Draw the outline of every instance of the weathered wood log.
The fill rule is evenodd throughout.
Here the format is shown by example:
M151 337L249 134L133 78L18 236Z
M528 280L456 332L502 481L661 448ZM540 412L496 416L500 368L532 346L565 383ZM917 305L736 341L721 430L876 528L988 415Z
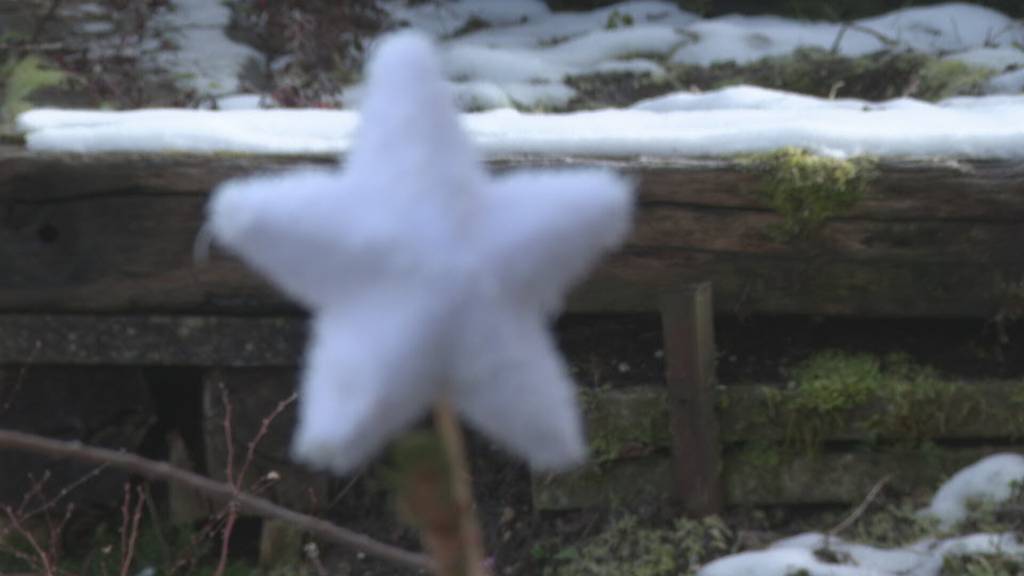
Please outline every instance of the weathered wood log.
M1013 449L974 447L920 451L898 450L831 452L809 455L798 453L762 453L742 450L727 453L724 458L725 502L731 506L852 504L860 501L882 477L892 476L891 488L903 493L926 494L933 492L945 478L957 470L993 452ZM586 467L566 475L538 477L533 480L533 506L540 510L557 510L664 503L671 492L673 478L671 462L667 457L650 457Z
M823 504L858 502L880 477L895 473L899 490L933 490L944 476L988 452L978 446L990 441L1002 445L1024 439L1024 419L1020 416L1024 398L1024 381L994 381L990 382L945 382L936 394L916 389L918 404L871 403L837 411L813 428L821 447L809 451L803 434L809 415L794 406L795 393L768 386L731 386L719 388L718 415L725 452L722 457L724 500L728 505ZM674 465L668 455L673 445L670 393L663 387L648 386L634 388L584 391L583 400L593 463L572 474L534 478L534 505L540 509L566 509L635 502L664 502L670 499L675 487ZM974 446L958 450L893 448L925 441Z
M829 424L816 439L822 443L926 440L983 441L1024 439L1024 380L943 383L941 392L933 395L919 389L921 406L914 406L908 398L903 405L878 402L836 411L828 417ZM662 387L647 386L621 389L583 391L583 404L595 459L605 462L636 454L667 451L672 445L669 391ZM722 443L764 442L780 444L805 440L794 436L800 430L802 414L792 401L796 393L771 386L736 385L719 388L718 416Z
M558 158L526 157L493 160L492 167L499 171L528 166L609 166L636 178L640 187L636 230L627 247L610 259L569 300L573 311L654 311L658 294L706 279L715 284L717 309L726 311L825 314L993 316L1006 304L1008 287L1024 277L1024 258L1019 245L1024 233L1024 164L1009 162L954 162L892 161L883 163L863 199L852 209L822 226L811 240L784 240L772 232L784 220L759 197L760 177L741 163L723 160ZM234 261L218 255L205 267L192 262L192 248L210 189L228 178L311 163L330 164L333 159L232 156L39 154L0 144L0 311L261 313L293 309L280 296Z
M298 366L306 338L306 320L300 316L259 317L161 316L20 315L0 315L0 364L123 365L230 367Z

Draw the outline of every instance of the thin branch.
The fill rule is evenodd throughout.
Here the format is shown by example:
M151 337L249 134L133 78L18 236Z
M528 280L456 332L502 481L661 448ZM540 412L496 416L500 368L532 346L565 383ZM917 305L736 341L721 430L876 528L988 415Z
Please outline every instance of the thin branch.
M268 432L271 424L285 409L297 400L297 393L292 393L291 395L281 400L271 412L261 422L260 428L257 433L248 444L246 456L241 469L238 474L235 485L240 488L244 488L244 479L251 465L255 458L255 452L258 445Z
M141 520L144 501L144 494L141 485L135 489L137 493L134 511L131 510L132 493L130 485L126 483L124 487L124 500L122 508L122 515L123 519L121 532L122 550L121 576L128 576L134 557L135 549L139 534L139 525Z
M23 537L29 544L38 557L41 569L45 576L53 576L52 560L42 548L32 533L24 527L22 523L11 508L7 507L5 511L9 521L19 535Z
M368 536L333 524L324 520L283 507L264 499L240 492L232 486L181 469L164 462L151 460L129 453L83 445L79 442L55 440L33 434L8 430L0 430L0 447L50 456L56 458L68 458L96 464L108 463L112 467L130 472L149 479L176 483L202 493L215 500L236 504L239 511L265 518L282 520L325 540L342 545L392 563L417 570L433 571L433 562L425 556L374 540Z
M63 499L76 489L99 475L106 469L107 464L101 464L93 469L88 473L61 489L57 495L36 508L23 514L24 519L30 518L44 511L52 508Z
M829 536L834 536L846 530L862 516L869 506L877 497L882 490L888 483L892 476L886 475L877 482L869 492L862 502L841 522L830 530L827 534Z
M30 43L35 43L40 39L47 26L55 16L59 7L62 3L62 0L52 0L46 12L37 20L32 33L29 39Z

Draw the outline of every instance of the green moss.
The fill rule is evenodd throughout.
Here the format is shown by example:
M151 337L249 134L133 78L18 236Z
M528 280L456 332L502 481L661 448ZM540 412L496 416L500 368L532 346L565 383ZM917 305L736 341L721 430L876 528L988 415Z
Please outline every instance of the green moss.
M743 159L743 163L750 169L762 174L762 184L759 193L773 209L783 217L784 221L773 232L784 239L807 237L822 226L827 220L851 210L862 197L868 184L874 178L873 161L866 158L848 160L818 156L804 150L786 147L769 153L749 156Z
M976 67L957 61L937 59L932 59L919 71L917 88L914 92L915 96L922 99L935 101L961 94L980 94L985 83L997 72L993 69L981 67Z
M609 30L625 27L631 27L635 23L631 14L618 12L617 8L610 13L606 22L605 28Z
M737 64L733 62L717 63L710 66L679 65L670 67L669 75L675 85L706 90L742 84L747 84L823 97L854 97L872 101L884 100L905 95L913 88L921 71L934 57L915 53L880 53L851 58L818 48L801 48L790 54L766 58L747 64Z
M1024 573L1024 562L1021 558L1008 555L965 555L963 556L947 556L944 560L940 576L1017 576Z
M552 560L544 571L545 576L618 576L624 574L635 576L664 576L694 573L701 563L722 555L730 550L733 537L728 527L717 516L700 520L678 519L669 527L644 526L635 516L626 516L611 522L601 533L574 546L564 548L552 554Z
M956 388L953 383L942 380L932 368L915 364L906 355L894 354L881 358L871 355L826 351L815 355L788 371L793 385L790 393L783 396L780 409L787 420L787 438L789 443L808 450L817 447L828 430L858 416L865 427L878 436L897 438L914 445L927 440L938 431L943 431L955 397ZM961 409L976 408L964 405Z
M625 457L645 455L659 447L668 445L670 432L668 409L661 394L652 394L648 396L630 395L627 402L605 389L581 391L581 400L587 423L591 462L600 465Z
M0 122L12 122L17 115L32 107L29 99L34 93L44 88L56 86L62 83L67 75L63 72L46 67L43 61L35 56L28 56L16 61L9 61L0 67L0 76L3 80L3 103L0 109Z
M883 502L871 508L869 512L863 515L845 536L856 542L887 548L904 546L930 536L937 536L938 528L937 521L919 513L920 504L908 499L893 502ZM843 511L844 518L848 512Z

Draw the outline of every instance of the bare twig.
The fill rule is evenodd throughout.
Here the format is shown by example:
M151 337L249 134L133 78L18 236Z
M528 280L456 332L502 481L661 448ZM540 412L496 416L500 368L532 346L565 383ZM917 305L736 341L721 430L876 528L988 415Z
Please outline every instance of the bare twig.
M135 552L135 547L139 534L139 525L141 520L144 501L144 494L141 486L136 488L136 499L134 510L131 510L132 493L130 485L126 483L124 489L124 499L122 510L121 549L122 557L120 576L128 576Z
M107 468L107 464L101 464L93 469L89 472L63 488L52 499L48 500L41 505L23 514L24 519L30 518L44 511L54 507L60 501L67 496L74 490L97 476Z
M827 537L835 536L849 528L854 523L862 516L872 502L874 501L891 479L891 476L886 475L877 482L869 492L862 502L842 521L826 533Z
M849 21L844 21L840 26L840 28L830 48L830 54L838 54L843 39L848 30L852 30L867 34L875 38L888 47L893 47L899 44L897 40L868 27Z
M53 561L39 543L37 538L24 526L13 509L6 507L5 511L9 521L16 531L20 535L26 540L38 557L38 566L45 576L52 576L54 573ZM27 559L23 555L22 559Z
M30 43L35 43L40 39L46 27L55 16L57 11L63 0L52 0L47 10L36 23L30 38Z
M221 535L221 547L217 566L213 576L223 576L226 569L230 548L230 541L238 516L237 506L233 502L229 502L227 506L227 515Z
M272 422L289 406L297 400L297 393L292 393L291 395L280 401L272 411L262 421L259 429L257 433L248 444L246 458L236 480L235 485L240 488L244 487L244 479L251 465L255 458L255 451L258 445L266 435Z
M226 463L225 471L227 482L234 487L237 492L242 489L240 476L236 481L234 471L234 462L235 458L232 417L233 408L226 385L221 381L219 386L224 414L222 423L226 446ZM234 501L228 501L226 511L226 518L221 533L221 544L218 562L213 576L223 576L226 569L230 547L230 542L237 519L238 511ZM243 466L243 470L248 467L248 459Z
M46 455L56 458L68 458L96 464L108 464L112 467L130 472L149 479L173 482L200 492L215 500L235 503L240 511L265 518L282 520L327 541L339 544L395 564L414 569L431 571L434 567L433 562L422 554L412 552L380 542L360 533L333 524L324 520L277 505L265 499L239 492L235 487L172 466L165 462L154 461L129 453L87 446L77 442L56 440L29 433L0 429L0 447Z

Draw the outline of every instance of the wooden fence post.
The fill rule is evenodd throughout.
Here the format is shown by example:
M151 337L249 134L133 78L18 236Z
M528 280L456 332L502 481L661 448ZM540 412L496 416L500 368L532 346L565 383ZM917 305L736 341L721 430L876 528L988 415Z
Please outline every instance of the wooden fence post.
M678 490L677 495L688 515L703 516L718 513L722 504L721 465L721 452L714 397L715 379L715 351L711 284L707 282L692 285L682 290L665 295L661 303L661 315L665 354L666 377L671 405L672 447L674 468Z

